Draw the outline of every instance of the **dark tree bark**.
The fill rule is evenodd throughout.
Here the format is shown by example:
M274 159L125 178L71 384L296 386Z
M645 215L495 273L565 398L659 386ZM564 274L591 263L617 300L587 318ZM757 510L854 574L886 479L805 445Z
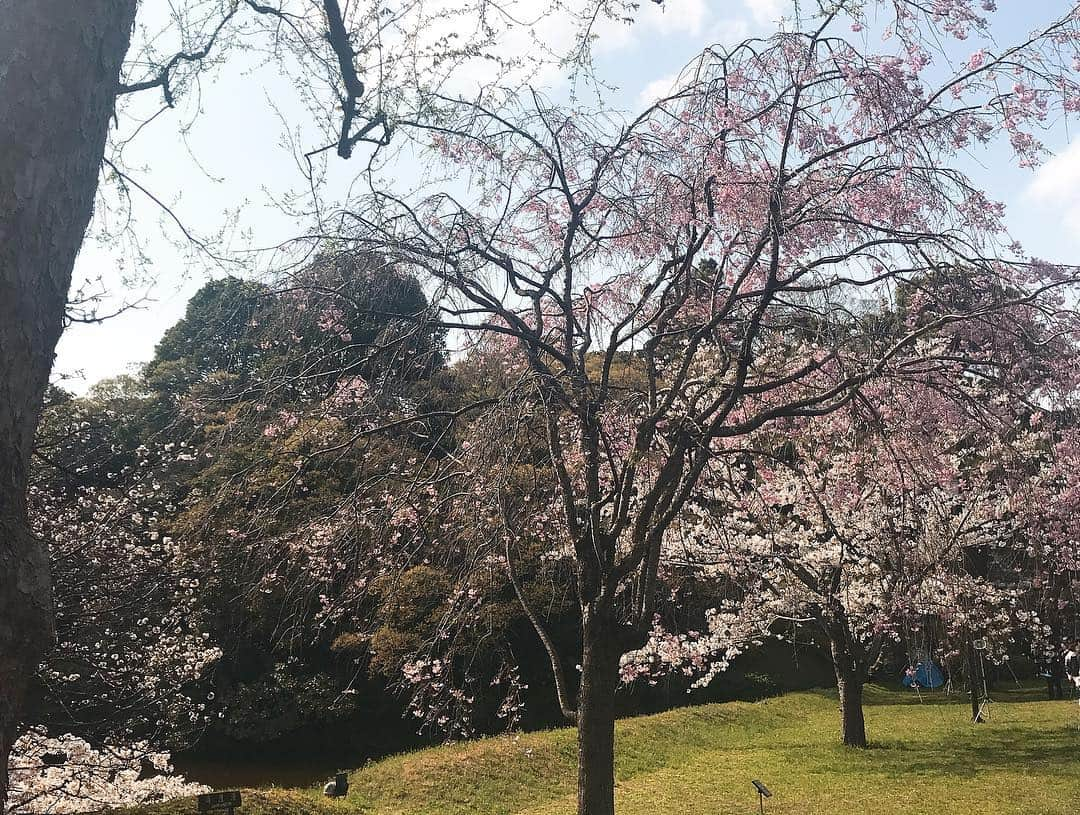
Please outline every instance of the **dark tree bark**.
M850 640L846 621L839 620L829 626L830 636L830 647L839 697L842 743L847 746L859 748L866 748L868 744L866 734L863 706L863 689L868 674L863 661L858 658L849 644Z
M583 642L581 680L578 697L577 721L578 743L578 815L614 815L614 779L615 701L619 678L619 661L623 651L619 643L618 628L614 625L603 625L600 620L586 623Z
M868 744L866 734L863 706L863 681L852 672L842 677L838 676L838 686L840 705L842 740L843 744L850 747L865 748Z
M0 810L6 797L8 758L29 681L52 637L52 603L46 552L27 527L26 488L31 447L63 319L74 262L91 215L122 60L127 51L137 0L0 0L0 325Z

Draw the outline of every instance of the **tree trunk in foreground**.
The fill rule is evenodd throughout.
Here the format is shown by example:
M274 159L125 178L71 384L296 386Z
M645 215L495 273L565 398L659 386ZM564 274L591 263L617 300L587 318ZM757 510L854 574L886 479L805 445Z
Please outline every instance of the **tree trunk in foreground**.
M581 678L578 701L578 815L614 815L614 766L615 700L619 679L619 663L621 652L613 636L604 637L604 631L596 632L594 626L587 626L584 639Z
M863 708L863 690L866 674L852 653L838 639L832 639L830 644L832 658L839 696L842 742L847 746L862 748L867 747L867 741Z
M866 734L863 706L863 682L854 675L850 675L838 680L838 686L840 706L842 741L844 745L859 748L864 748L868 745Z
M90 217L122 60L127 51L137 0L0 0L0 812L6 799L8 760L29 682L52 637L52 604L47 557L43 546L30 533L27 521L26 489L32 443L62 323L74 262Z

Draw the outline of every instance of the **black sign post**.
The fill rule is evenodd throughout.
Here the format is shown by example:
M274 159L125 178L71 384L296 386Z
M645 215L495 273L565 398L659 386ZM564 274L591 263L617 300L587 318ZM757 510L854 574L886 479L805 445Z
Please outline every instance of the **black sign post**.
M772 796L771 791L761 781L754 779L752 783L759 795L759 805L760 811L763 815L764 811L764 799Z
M241 807L241 795L239 791L226 791L197 795L198 813L225 813L225 815L233 815L235 809Z

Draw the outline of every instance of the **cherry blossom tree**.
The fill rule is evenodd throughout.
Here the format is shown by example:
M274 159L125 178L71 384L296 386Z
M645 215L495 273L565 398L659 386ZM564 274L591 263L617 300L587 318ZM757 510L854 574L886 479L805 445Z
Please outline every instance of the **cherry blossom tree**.
M515 113L442 98L452 112L436 129L419 126L476 191L407 200L378 192L345 215L350 239L428 277L442 327L468 344L500 344L511 383L496 395L498 405L529 405L539 418L558 503L559 546L570 567L563 586L578 605L581 647L571 660L549 648L563 710L579 731L579 812L600 815L614 811L614 699L623 656L645 644L654 621L663 544L710 464L760 429L826 414L874 393L872 385L955 368L958 353L968 367L996 365L993 346L949 347L961 327L995 323L1004 335L1022 305L1055 323L1074 272L1017 255L1003 244L1002 207L988 199L955 165L957 151L1005 141L1021 165L1036 162L1044 151L1034 134L1058 112L1076 109L1076 9L1010 47L987 46L952 70L928 31L978 37L983 13L961 1L942 10L896 2L894 37L876 54L847 32L861 26L861 6L831 5L805 24L765 40L708 50L685 74L682 89L630 121L553 108L538 97ZM927 319L883 332L875 303L892 300L899 285L916 286ZM629 382L613 374L624 359L637 375ZM563 662L581 666L575 692ZM550 640L534 607L529 614L542 640ZM510 523L514 535L529 531L525 517Z
M942 400L943 384L922 381L873 400L878 407L868 416L856 403L830 415L781 425L750 444L750 453L725 475L726 491L711 492L702 502L703 527L682 560L721 570L744 589L742 614L769 629L784 621L798 621L832 657L840 700L842 742L859 748L868 745L861 697L865 682L897 643L909 641L925 625L936 624L946 641L989 637L1002 645L1017 622L1007 605L1012 593L1003 591L990 574L973 574L966 564L972 551L1012 547L1017 529L1005 495L1017 479L1008 472L1024 460L1015 450L1017 426L1004 426L965 403Z
M1080 549L1075 533L1076 503L1076 461L1079 454L1075 424L1075 405L1054 410L1037 411L1032 417L1032 447L1029 457L1032 464L1029 475L1010 496L1010 507L1024 531L1016 543L1015 569L1022 575L1022 586L1026 590L1020 599L1017 613L1023 616L1033 656L1039 665L1048 666L1055 656L1060 657L1064 638L1076 635L1078 614L1077 596Z
M944 329L934 340L952 354L952 364L864 387L856 401L838 413L764 429L751 437L735 470L719 470L733 503L703 501L702 513L716 520L729 554L706 556L705 561L742 567L754 615L812 621L832 655L840 693L844 742L858 747L867 744L860 700L862 686L891 641L908 638L928 623L936 628L945 653L963 654L971 683L973 640L987 641L989 659L1004 660L1021 622L1038 621L1015 607L1026 598L1022 579L1030 516L1046 504L1029 502L1026 511L1013 497L1027 494L1050 443L1031 423L1045 409L1065 410L1074 397L1077 358L1075 316L1056 312L1040 312L1025 304L990 321L967 322ZM904 287L894 308L882 313L882 329L922 324L940 309ZM981 364L971 351L993 348L993 364ZM953 301L970 296L955 285Z
M169 774L167 745L180 747L202 730L215 707L207 679L221 653L201 626L200 575L166 526L176 509L176 481L200 457L182 442L132 449L122 444L133 417L117 413L119 399L77 400L53 389L38 436L29 501L32 530L50 543L49 555L55 593L57 642L38 671L31 731L16 741L10 761L14 810L30 812L80 812L202 791Z
M179 544L165 529L167 514L173 507L166 487L157 481L149 451L143 450L135 473L118 474L115 488L85 487L66 497L35 486L30 495L35 531L53 541L50 553L56 595L58 641L38 673L51 726L77 730L81 736L124 744L126 740L183 746L186 734L199 733L208 714L206 677L221 654L201 625L198 597L202 577ZM164 457L192 455L185 447L161 452Z
M53 737L37 729L32 729L16 740L11 757L9 803L13 811L28 813L80 813L152 803L209 792L210 787L186 781L183 776L174 774L168 753L156 751L146 743L94 746L85 740L69 734Z
M315 142L301 149L307 184L316 198L328 153L348 159L359 146L372 151L388 144L399 116L428 118L427 93L481 63L496 86L513 68L528 74L543 65L586 62L597 21L627 18L636 4L617 0L551 5L483 0L389 4L376 0L360 3L236 0L189 0L164 6L128 0L23 3L6 0L0 10L0 105L10 113L0 131L0 309L0 458L4 467L0 485L0 689L0 801L6 790L6 757L14 739L28 679L52 636L51 601L46 554L28 530L26 495L30 453L57 341L66 319L94 309L93 302L68 305L74 263L93 211L103 168L123 206L135 195L162 204L126 165L124 150L147 122L173 112L182 98L239 50L257 50L279 66L298 91L297 105ZM567 22L568 41L553 45L537 34L538 25L552 19ZM503 49L509 36L535 44L519 58L509 58ZM215 253L166 208L182 234L205 252Z

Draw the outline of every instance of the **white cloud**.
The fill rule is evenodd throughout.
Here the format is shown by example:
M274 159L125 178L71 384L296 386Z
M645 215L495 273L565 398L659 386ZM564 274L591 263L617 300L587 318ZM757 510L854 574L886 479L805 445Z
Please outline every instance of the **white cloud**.
M663 48L666 39L684 49L686 60L690 60L699 48L718 43L731 45L746 38L753 32L772 29L790 0L743 0L734 4L729 0L668 0L661 4L648 0L641 0L632 22L600 15L591 25L593 54L609 58L637 58L636 51L646 58L648 49ZM507 0L502 6L516 19L530 20L528 27L507 26L501 33L498 51L503 58L520 60L519 69L501 78L506 86L525 81L535 87L552 89L563 84L567 72L552 57L567 53L582 30L581 26L596 0L543 0ZM488 60L476 59L454 67L453 76L445 88L460 93L498 78L498 69ZM432 41L462 28L462 18L448 14L424 20L423 39ZM433 0L437 6L449 9L467 7L477 0ZM537 9L548 7L561 8L562 12L536 16Z
M743 4L753 17L755 23L760 26L769 25L775 23L782 15L783 4L782 0L743 0Z
M518 61L518 67L505 75L488 59L479 58L445 65L453 71L443 90L462 93L473 92L476 87L497 80L506 86L526 82L534 87L549 88L563 84L566 72L557 59L570 52L591 16L594 0L567 0L560 2L529 0L508 0L500 6L507 16L495 16L489 21L498 31L498 44L494 49L502 59ZM616 54L662 38L675 37L700 38L713 17L708 0L670 0L662 5L643 0L631 23L601 15L591 22L592 52L598 55ZM461 12L473 7L477 0L434 0L426 7L426 15L408 19L412 38L424 46L435 46L446 36L467 37L473 30L470 16ZM509 19L528 21L527 25L510 25ZM550 8L550 13L538 14L539 10Z
M1035 204L1054 209L1065 225L1075 232L1080 232L1080 139L1069 145L1066 149L1052 158L1038 169L1033 180L1025 192L1025 196Z
M673 74L668 74L648 83L641 91L638 98L639 103L642 108L646 107L663 98L671 93L677 80L677 75Z
M717 20L711 25L704 39L711 45L720 44L731 46L746 39L750 34L750 26L747 18L727 18Z
M657 37L683 36L699 37L711 15L707 0L672 0L661 5L645 0L640 6L632 24L606 19L599 22L595 30L597 37L594 49L598 54L608 54L628 48Z
M709 13L705 0L678 0L661 6L654 3L643 4L638 21L638 27L642 29L654 29L663 35L680 34L695 36L701 32L708 17Z

